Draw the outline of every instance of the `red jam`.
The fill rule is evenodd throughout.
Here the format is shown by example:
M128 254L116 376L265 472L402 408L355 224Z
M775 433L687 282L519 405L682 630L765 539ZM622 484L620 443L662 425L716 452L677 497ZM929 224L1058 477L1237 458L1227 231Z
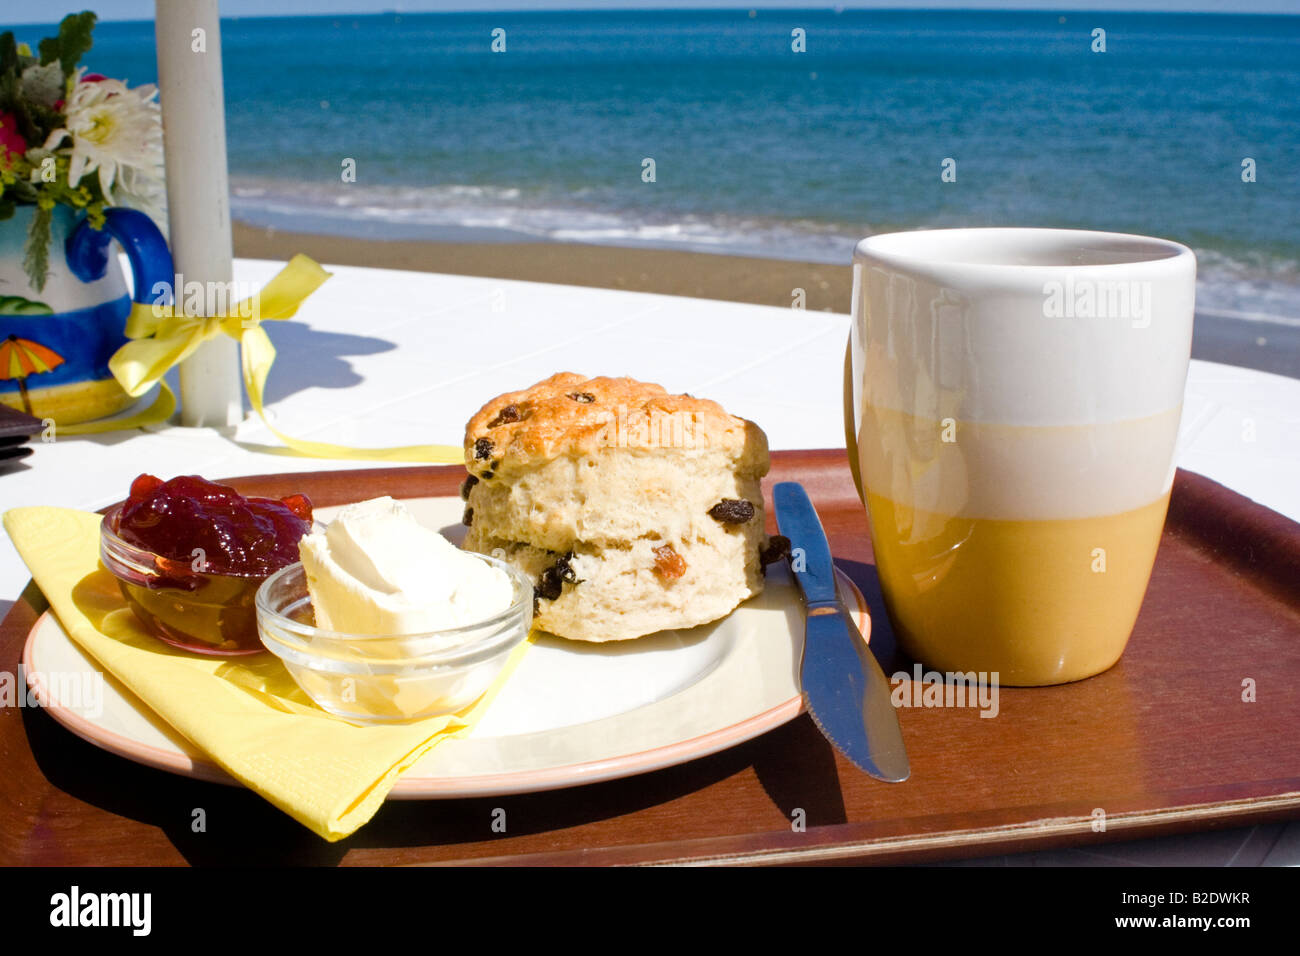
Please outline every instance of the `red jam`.
M143 473L131 485L130 494L119 515L116 531L121 539L134 546L168 558L188 563L201 556L203 570L211 574L264 577L299 560L298 541L311 530L312 505L305 495L295 494L281 500L242 496L232 488L194 476L180 476L165 482L154 476Z
M228 487L194 476L178 477L166 482L148 474L137 477L110 530L116 534L101 539L101 556L136 616L163 642L200 654L226 656L263 652L257 627L255 597L263 580L273 572L298 560L298 541L311 529L312 503L300 493L281 500L243 497Z

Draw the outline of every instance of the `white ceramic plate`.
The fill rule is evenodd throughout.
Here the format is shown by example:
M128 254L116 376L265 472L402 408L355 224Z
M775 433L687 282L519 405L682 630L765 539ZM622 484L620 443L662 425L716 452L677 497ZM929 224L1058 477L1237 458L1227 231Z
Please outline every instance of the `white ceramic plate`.
M389 795L394 799L452 798L531 792L618 778L682 763L745 742L794 718L803 709L797 676L805 623L800 598L784 564L769 566L765 590L719 622L686 631L667 631L631 642L585 645L542 634L475 729L463 738L444 741L403 775ZM237 783L168 726L111 676L104 676L102 707L92 710L65 689L86 686L75 680L42 683L41 674L95 673L100 669L65 633L53 614L46 612L35 624L24 649L23 666L40 700L56 720L92 744L136 762L192 777L230 784ZM459 541L462 503L458 498L407 499L406 503L420 520ZM870 624L865 599L848 578L837 572L841 595L866 637ZM337 509L321 509L317 515L326 522Z

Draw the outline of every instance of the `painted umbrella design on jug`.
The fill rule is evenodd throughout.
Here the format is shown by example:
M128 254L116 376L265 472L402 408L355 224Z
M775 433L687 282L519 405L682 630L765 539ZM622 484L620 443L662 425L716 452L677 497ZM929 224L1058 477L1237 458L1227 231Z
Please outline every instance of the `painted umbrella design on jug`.
M27 377L49 371L64 363L63 357L43 344L11 334L0 344L0 380L17 380L24 408L28 414L33 414L26 384Z

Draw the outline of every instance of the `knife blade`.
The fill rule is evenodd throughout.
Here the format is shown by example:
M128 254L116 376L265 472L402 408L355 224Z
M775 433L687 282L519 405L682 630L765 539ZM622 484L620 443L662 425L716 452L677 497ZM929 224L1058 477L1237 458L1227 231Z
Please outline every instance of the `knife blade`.
M806 492L798 482L781 482L774 486L773 497L779 532L791 541L791 570L805 600L807 620L800 670L802 691L808 710L821 732L845 757L869 775L888 782L902 782L910 776L910 768L888 680L838 597L830 548L820 521Z

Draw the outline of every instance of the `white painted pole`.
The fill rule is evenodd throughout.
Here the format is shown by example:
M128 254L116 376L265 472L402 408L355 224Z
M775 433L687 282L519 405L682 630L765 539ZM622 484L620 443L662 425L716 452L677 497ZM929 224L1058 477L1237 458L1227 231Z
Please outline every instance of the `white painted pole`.
M230 217L218 0L156 0L156 45L164 141L171 248L180 282L223 283L229 290L232 277L232 238ZM183 425L223 427L236 424L242 419L242 394L237 341L224 336L208 341L180 366L181 418ZM175 289L177 304L182 304L184 289Z

